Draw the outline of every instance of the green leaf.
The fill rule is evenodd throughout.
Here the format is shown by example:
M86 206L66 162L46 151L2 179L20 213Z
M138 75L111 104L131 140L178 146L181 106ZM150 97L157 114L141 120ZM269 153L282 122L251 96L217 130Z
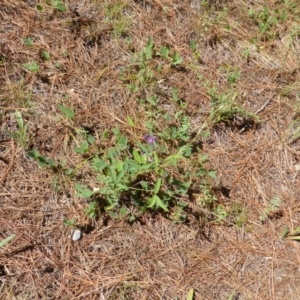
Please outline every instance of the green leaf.
M153 126L154 128L154 123L151 121L145 121L145 123L144 123L146 127L149 131L150 132L152 132Z
M156 153L156 152L153 153L154 159L154 164L156 173L158 173L159 162L158 157Z
M125 85L131 92L135 92L138 91L138 87L134 85L129 84L125 84Z
M128 123L131 127L135 127L135 125L131 117L129 116L127 116L127 119Z
M233 300L235 295L235 291L233 291L229 297L228 300Z
M39 67L35 61L33 60L32 62L28 63L24 63L23 66L24 68L28 70L28 71L37 72L39 71Z
M91 143L91 145L95 143L95 139L92 135L88 135L88 136L87 140L90 145Z
M146 59L150 59L152 56L152 51L154 46L153 41L154 40L150 37L149 36L147 45L144 49L144 51L146 58Z
M152 163L148 163L139 167L141 168L139 169L144 170L149 170L153 168L154 164Z
M209 137L210 133L209 130L205 130L201 132L201 137L205 139L208 137Z
M195 51L197 48L196 44L194 40L191 40L190 43L190 47L193 52L195 52Z
M28 46L33 47L34 45L34 44L31 38L27 37L29 38L23 38L23 41L26 46Z
M122 134L118 140L118 145L121 150L125 150L127 146L127 138L123 135Z
M81 185L77 183L75 183L75 189L79 192L76 195L76 197L89 198L95 193L89 189L85 188Z
M287 238L291 240L300 241L300 236L288 236Z
M73 172L74 170L71 168L66 168L68 169L64 169L66 170L64 171L66 175L70 176Z
M156 204L163 209L163 210L167 212L169 211L167 205L156 195L153 196L156 197Z
M54 0L53 2L53 6L61 12L65 12L66 10L66 8L63 3L59 0Z
M180 99L178 96L178 89L174 88L172 88L171 93L172 93L172 97L174 101L178 102ZM180 115L180 112L179 113Z
M64 219L63 221L65 225L72 227L77 227L75 226L75 222L74 218L70 219Z
M208 171L208 174L211 178L216 179L217 177L217 172L215 171Z
M120 129L117 127L116 127L112 129L112 131L117 138L120 134Z
M24 125L21 113L18 111L16 111L15 114L16 119L19 129L25 128L24 127Z
M137 173L140 169L141 171L141 166L137 163L134 161L128 161L128 171L132 173Z
M148 103L149 102L151 105L156 106L157 106L158 101L158 97L156 95L152 95L154 96L149 97L146 99Z
M136 143L141 150L146 154L150 153L149 152L148 148L144 146L144 145L137 141Z
M38 164L42 167L44 167L48 166L48 160L46 156L45 155L41 155L37 157Z
M111 178L115 185L116 183L117 185L117 180L116 176L115 171L112 167L110 167L108 168L109 172Z
M294 230L292 230L294 231L289 234L291 235L299 235L300 233L300 227L299 226Z
M36 159L38 158L39 154L38 150L37 149L33 149L33 150L27 153L29 157Z
M285 9L283 9L281 17L284 22L287 18L287 10Z
M120 209L120 213L123 215L126 215L127 213L127 208L124 206L123 205Z
M141 157L138 152L134 149L133 152L133 156L135 160L138 164L141 164Z
M104 160L100 159L97 157L93 159L92 162L92 167L93 167L95 171L100 172L108 166L108 165Z
M118 151L117 153L116 149L112 148L108 150L107 154L109 159L111 163L114 163L115 159L115 155L116 156L118 155Z
M124 176L125 174L125 170L123 170L117 175L116 180L116 182L119 183Z
M194 289L192 289L194 288L190 289L187 296L187 300L194 300Z
M168 58L169 56L169 54L170 50L166 47L162 47L164 46L160 47L160 53L164 58Z
M37 10L42 11L43 9L44 8L40 5L36 5Z
M80 147L75 147L74 150L75 152L83 155L85 153L89 150L89 145L87 141L85 141L81 143Z
M181 63L182 63L183 60L182 57L181 58L178 52L175 52L172 59L172 65L177 65Z
M52 159L47 159L47 162L50 167L57 167L57 163Z
M288 226L286 225L285 225L280 236L282 237L280 238L286 238L288 235L290 231Z
M199 158L201 161L201 163L203 163L207 162L209 158L208 154L205 154L201 155L200 153Z
M152 197L148 199L148 203L149 203L147 207L149 208L153 208L156 203L156 197L159 197L155 195L152 196Z
M75 115L74 112L74 110L73 109L69 109L63 105L59 104L58 105L59 110L66 116L64 117L66 117L70 119L73 119Z
M162 180L163 179L159 178L158 179L156 183L153 191L155 195L158 194L159 191L161 186Z
M96 201L91 201L93 202L90 202L86 208L84 210L85 214L86 213L89 218L91 218L95 217L96 213L97 203Z
M149 187L147 182L145 181L140 181L140 184L143 189L147 191L149 190Z
M189 157L191 156L192 152L192 148L189 146L187 146L184 150L184 156L188 158Z
M46 51L42 51L41 54L41 56L44 60L49 61L50 60L50 56L49 52Z
M7 243L11 241L15 236L15 234L12 235L6 238L0 242L0 248L4 247Z
M109 211L108 213L112 218L117 219L119 217L118 214L112 211Z

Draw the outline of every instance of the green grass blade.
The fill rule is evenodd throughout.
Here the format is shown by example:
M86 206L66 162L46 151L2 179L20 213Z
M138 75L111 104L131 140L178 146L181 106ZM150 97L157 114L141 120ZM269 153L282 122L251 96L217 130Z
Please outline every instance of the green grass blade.
M0 248L4 247L7 243L11 241L15 236L14 234L10 236L0 242Z

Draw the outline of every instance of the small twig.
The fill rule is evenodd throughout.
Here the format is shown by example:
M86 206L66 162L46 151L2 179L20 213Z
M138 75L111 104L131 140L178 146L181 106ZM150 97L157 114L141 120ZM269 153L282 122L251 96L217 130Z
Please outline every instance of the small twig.
M14 161L15 150L14 141L15 140L11 139L11 145L12 149L11 154L11 159L9 164L6 169L2 175L0 179L0 183L4 181L5 178L9 172L13 165Z
M273 97L276 93L272 94L272 96L254 113L257 114L264 110L265 108L269 103Z

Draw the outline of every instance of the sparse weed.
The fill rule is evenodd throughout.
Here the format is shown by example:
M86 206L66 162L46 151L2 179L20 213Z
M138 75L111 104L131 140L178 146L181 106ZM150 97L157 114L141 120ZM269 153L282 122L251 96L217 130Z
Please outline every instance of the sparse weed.
M18 127L14 132L8 131L8 133L12 139L13 138L24 150L26 150L29 142L28 129L28 125L24 124L24 122L21 114L18 110L16 113L15 111L15 116Z
M287 130L286 134L284 138L283 143L291 144L300 138L300 122L299 118L297 118L291 123Z
M277 29L277 25L286 21L288 17L288 14L292 7L292 4L288 3L290 1L285 1L284 5L283 5L282 9L276 8L273 12L267 4L263 5L262 9L258 10L254 10L253 8L250 8L248 12L248 16L254 20L258 27L259 31L263 38L265 38L269 39L275 37L277 33L276 31Z
M124 11L126 7L127 3L127 1L118 1L114 3L106 6L105 7L105 13L106 17L104 21L113 26L113 31L115 36L119 37L126 32L126 31L130 25L131 21L130 18L129 18L124 15Z
M12 86L11 89L11 94L10 98L11 98L15 99L19 106L24 107L29 107L31 106L32 96L32 91L27 89L24 83L24 78L22 77L20 81ZM8 101L10 101L10 99L5 99Z
M74 133L80 134L81 142L76 142L76 136L72 138L78 145L73 149L76 153L82 155L83 161L75 170L42 155L35 149L28 154L35 159L41 167L48 167L57 172L59 170L73 179L77 197L85 198L89 202L84 211L89 218L95 218L99 212L100 204L113 218L128 215L130 222L147 210L158 211L168 214L174 222L184 222L187 216L185 211L188 205L183 199L195 191L203 195L198 203L199 206L212 205L217 201L211 189L210 178L216 178L216 172L206 169L205 164L208 159L208 155L203 154L191 134L190 121L185 112L187 105L179 95L179 89L174 87L171 91L172 99L172 105L177 109L171 114L160 106L160 98L155 94L141 102L147 110L147 119L145 123L148 130L147 134L141 133L142 139L126 135L117 127L103 133L103 140L102 144L107 146L99 148L95 143L95 138L79 129L75 129ZM182 60L178 53L162 47L157 54L152 38L149 38L146 46L135 60L140 68L134 80L129 80L131 86L135 85L140 89L144 89L155 80L150 60L158 55L164 58L170 66L180 64ZM74 177L77 171L86 163L90 164L91 169L95 172L95 178L98 183L96 187L87 186ZM75 111L61 104L57 106L65 118L70 120L70 127L76 126ZM135 123L131 117L127 116L128 125L135 129ZM220 209L216 208L218 221L222 219Z
M268 207L264 209L263 213L260 215L259 219L260 221L264 221L271 216L278 212L281 204L281 199L278 197L274 197L270 202L269 206Z
M159 80L160 74L162 71L162 65L167 69L180 65L183 61L183 59L178 52L172 51L167 47L162 46L160 49L157 49L151 37L149 36L147 44L141 51L141 52L134 56L128 68L120 73L122 79L126 85L128 89L132 92L136 92L140 90L145 89L153 83L157 83ZM158 63L154 60L159 58L163 58L163 60Z

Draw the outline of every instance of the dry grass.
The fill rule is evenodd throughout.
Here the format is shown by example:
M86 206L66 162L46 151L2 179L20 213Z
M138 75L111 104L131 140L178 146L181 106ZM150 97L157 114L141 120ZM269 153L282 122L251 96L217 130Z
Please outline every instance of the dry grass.
M299 26L297 22L300 12L296 4L287 11L287 18L273 25L262 34L258 29L259 18L249 18L249 7L258 13L263 13L262 1L207 1L206 7L199 1L156 0L152 1L116 0L90 0L66 1L67 12L61 13L42 0L43 12L36 10L37 1L19 1L3 0L0 9L0 114L0 212L1 240L14 233L17 237L0 251L0 299L185 299L189 289L195 288L195 299L228 299L234 291L233 299L299 299L299 247L297 242L281 239L280 234L285 224L294 230L299 224L299 196L300 192L298 164L300 151L298 138L295 134L299 115ZM100 216L99 220L88 220L83 211L86 201L76 198L72 182L66 177L41 168L27 156L23 148L6 134L4 130L16 131L14 112L20 111L28 128L27 150L35 148L49 157L59 160L65 159L73 168L80 164L80 156L72 151L76 141L73 127L90 127L98 143L103 131L116 125L138 138L147 131L144 123L145 113L137 99L137 94L129 92L118 73L130 65L132 56L147 44L148 37L152 37L157 47L168 45L183 57L182 68L163 68L159 87L166 92L162 97L167 107L169 99L169 87L177 86L188 105L187 109L195 132L208 120L212 82L220 93L227 93L231 88L226 76L228 67L240 69L240 78L234 87L243 108L260 116L259 124L242 133L235 124L208 125L212 133L203 145L204 152L208 154L210 167L218 172L218 179L213 183L219 202L232 214L225 223L203 224L191 215L188 224L174 224L164 216L147 214L133 225L121 219L117 220ZM78 243L71 240L72 229L64 224L63 220L72 218L86 230ZM74 107L76 118L72 124L60 118L58 103ZM280 210L268 215L263 223L259 219L275 196L281 199ZM264 1L272 15L283 11L286 6L282 1ZM84 182L94 183L95 179L86 165L78 174ZM38 63L40 70L37 74L24 69L23 64L33 60ZM126 115L131 115L140 131L132 133L126 122ZM196 42L199 53L198 59L194 58L189 44L192 39ZM143 97L148 97L157 87L155 82L150 84ZM52 57L48 62L41 58L42 51L48 51ZM26 46L22 40L29 37L34 41L34 47ZM54 180L63 189L58 193L52 186Z

